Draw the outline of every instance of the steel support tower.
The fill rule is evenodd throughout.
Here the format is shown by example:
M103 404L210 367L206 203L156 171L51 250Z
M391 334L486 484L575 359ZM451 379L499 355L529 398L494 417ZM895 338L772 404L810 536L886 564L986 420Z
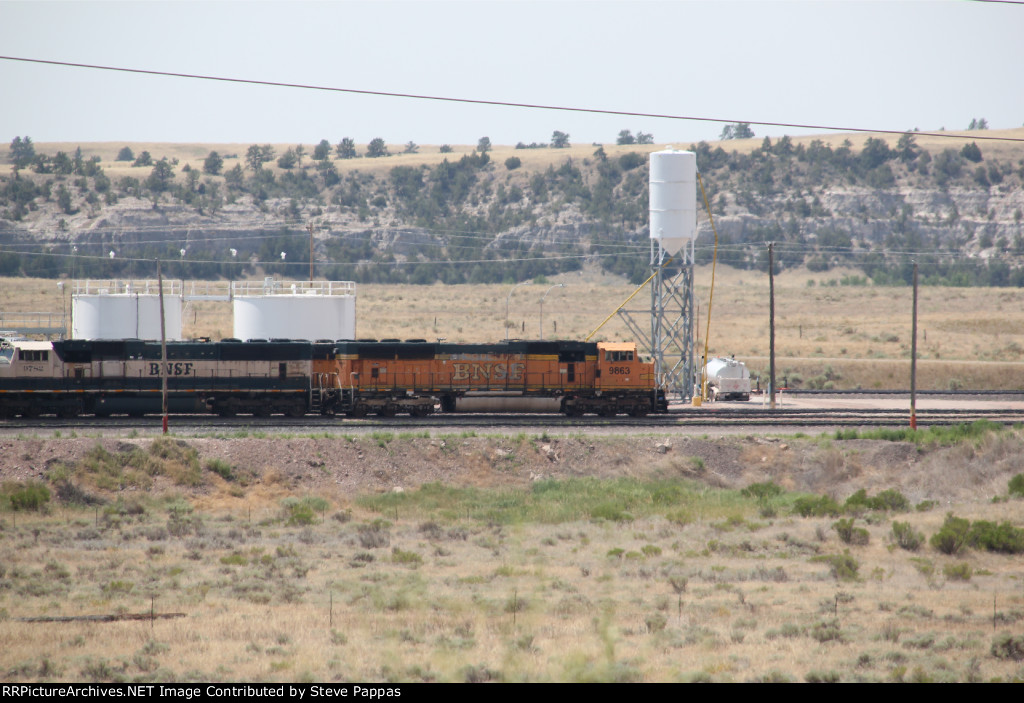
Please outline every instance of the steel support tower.
M649 309L621 309L617 312L638 340L638 346L649 349L655 365L656 382L670 396L674 394L680 401L687 402L692 398L695 384L694 349L694 239L685 244L674 257L670 257L658 240L652 239L650 260L651 274L651 304ZM671 276L671 271L677 266L679 271Z

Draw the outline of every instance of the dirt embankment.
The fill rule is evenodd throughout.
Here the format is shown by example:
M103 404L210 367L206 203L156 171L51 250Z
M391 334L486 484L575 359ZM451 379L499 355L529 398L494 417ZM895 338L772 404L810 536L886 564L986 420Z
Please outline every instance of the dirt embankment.
M154 475L148 489L130 478L152 468L125 466L120 489L100 488L87 466L98 445L115 458L110 463L129 463L152 451L153 438L24 438L0 440L0 481L49 480L59 473L102 497L174 490L201 501L230 496L272 499L285 493L317 494L343 501L360 494L412 489L429 482L483 487L526 486L539 479L581 477L687 478L721 487L740 488L755 482L772 480L789 490L826 493L841 500L862 487L872 494L891 487L900 490L913 502L931 499L940 503L985 500L1005 492L1008 478L1024 471L1024 438L1019 431L989 435L978 442L949 447L920 448L910 443L873 440L779 439L754 436L706 438L683 436L605 437L403 437L193 438L169 440L193 451L199 466L192 485L177 483L167 475ZM223 478L211 466L230 467L231 481Z

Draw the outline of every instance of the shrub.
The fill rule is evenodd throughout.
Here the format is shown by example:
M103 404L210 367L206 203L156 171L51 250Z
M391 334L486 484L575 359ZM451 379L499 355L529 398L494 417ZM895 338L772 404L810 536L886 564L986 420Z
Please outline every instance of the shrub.
M843 543L861 546L868 544L870 537L868 531L863 528L853 527L854 519L841 519L832 525Z
M811 561L821 561L829 564L831 572L834 578L842 580L856 580L858 575L859 562L847 551L840 555L836 554L832 555L825 555L818 557L813 557Z
M1024 529L1016 528L1006 521L999 524L987 521L976 521L972 524L968 537L968 543L972 546L989 551L1010 554L1024 553Z
M290 526L304 526L313 524L315 521L315 513L311 507L305 503L300 502L291 505L286 508L287 512L287 517L286 524Z
M410 565L417 565L422 564L423 560L421 556L416 552L403 550L395 546L392 551L392 562L394 563Z
M865 490L861 489L849 497L844 503L844 507L847 511L858 508L886 511L906 511L909 507L909 501L898 490L888 489L873 497L868 496Z
M839 672L830 670L831 671L814 671L808 672L805 676L805 681L808 683L841 683L841 675Z
M1008 491L1010 495L1024 498L1024 473L1020 473L1011 478L1008 484Z
M509 157L505 162L506 169L510 171L520 168L522 163L520 158L516 157Z
M821 643L832 641L843 642L843 637L838 619L832 619L827 621L821 621L815 624L811 629L809 634L812 638Z
M937 533L931 537L930 544L939 551L949 555L956 555L967 546L970 524L968 520L955 517L952 513L948 513L943 525Z
M50 500L50 492L46 485L37 481L30 481L24 484L9 483L4 488L11 505L12 510L19 511L29 510L38 511Z
M900 491L893 489L888 489L878 494L875 498L871 499L871 507L876 510L896 511L901 512L908 510L910 505L908 500Z
M378 519L368 524L362 524L357 527L358 538L363 549L368 549L386 547L390 545L390 523L382 519Z
M593 507L590 511L590 518L596 520L600 519L617 522L628 522L634 519L630 513L609 502L603 502Z
M766 482L752 484L741 490L741 494L746 497L754 498L758 500L767 500L778 496L783 493L783 489L771 480Z
M946 577L951 580L969 581L973 573L972 567L968 564L963 562L954 564L948 564L943 567L943 572Z
M804 517L818 516L816 517L826 516L837 517L840 513L840 507L836 501L827 496L820 496L818 497L802 497L797 499L794 503L793 508L794 512Z
M990 651L993 656L999 659L1011 659L1015 661L1019 661L1024 660L1024 635L1014 636L1008 633L1002 633L994 637Z
M213 472L220 476L227 481L231 481L234 477L232 467L228 462L220 459L210 459L205 464L206 470Z
M924 542L925 538L923 533L915 530L909 523L893 521L892 526L891 539L901 548L910 551L917 551Z

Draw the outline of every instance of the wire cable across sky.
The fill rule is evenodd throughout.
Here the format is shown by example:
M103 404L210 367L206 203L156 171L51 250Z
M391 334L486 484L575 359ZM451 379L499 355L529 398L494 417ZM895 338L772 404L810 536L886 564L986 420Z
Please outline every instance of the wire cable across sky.
M320 91L393 98L540 110L672 120L728 124L741 123L751 125L845 132L902 135L909 131L846 126L768 121L761 120L667 114L529 103L434 95L393 92L252 79L91 64L24 57L0 56L0 60L75 68L195 80L212 81L260 86ZM1024 142L1024 138L978 134L977 129L969 135L941 132L913 132L916 136L1011 142Z

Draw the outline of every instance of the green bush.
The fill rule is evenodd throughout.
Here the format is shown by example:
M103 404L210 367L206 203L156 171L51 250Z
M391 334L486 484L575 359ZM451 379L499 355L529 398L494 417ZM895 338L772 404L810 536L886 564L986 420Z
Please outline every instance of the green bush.
M833 524L832 527L837 533L843 543L861 546L869 544L870 535L867 530L863 528L854 527L854 519L841 519Z
M232 466L226 461L219 459L210 459L205 464L205 469L214 473L220 476L226 481L230 481L234 479Z
M871 507L876 510L881 510L902 512L908 510L910 506L908 499L900 492L894 489L887 489L871 499Z
M970 527L969 520L955 517L952 513L948 513L942 527L939 531L931 537L930 544L939 551L949 555L954 555L959 553L967 546Z
M968 542L971 546L988 551L1010 554L1017 554L1024 553L1024 529L1016 528L1006 521L998 524L988 521L975 521L972 525L968 537Z
M783 489L771 480L767 482L757 483L752 484L741 490L741 494L746 497L753 498L761 501L776 497L783 493Z
M415 552L403 550L397 547L393 547L392 552L392 562L394 563L410 565L417 565L422 564L423 560L422 556Z
M972 568L968 563L960 562L961 563L948 564L943 567L943 572L946 577L951 580L969 581L973 574Z
M832 641L843 642L843 635L837 618L825 621L821 621L812 626L809 634L814 639L821 643Z
M12 510L19 511L39 511L51 498L50 492L46 485L37 481L30 481L24 484L10 482L4 486L4 491L10 503Z
M793 511L803 517L809 517L813 516L820 517L825 516L838 517L841 511L840 507L836 501L827 496L819 496L817 497L802 497L797 499L793 505Z
M828 563L833 577L840 580L856 580L858 576L859 562L847 551L840 555L837 554L814 557L810 561Z
M805 676L805 681L808 683L841 683L841 674L836 671L828 670L830 671L814 671L808 672Z
M914 530L910 523L893 521L892 526L891 539L902 549L910 551L917 551L925 541L924 533Z
M1008 484L1008 491L1010 495L1024 498L1024 473L1020 473L1011 478Z
M865 490L861 489L849 497L844 504L844 510L850 511L859 508L884 511L906 511L909 507L909 502L905 496L896 489L888 489L873 497L869 496Z
M287 508L288 513L286 523L289 527L299 525L304 526L313 524L315 521L315 513L309 505L304 503L296 503Z
M1015 661L1019 661L1024 660L1024 635L1014 636L1008 633L1002 633L994 637L990 651L992 655L998 659L1011 659Z
M630 513L613 504L608 502L604 502L594 506L590 511L590 518L596 520L601 519L616 522L628 522L634 519Z

